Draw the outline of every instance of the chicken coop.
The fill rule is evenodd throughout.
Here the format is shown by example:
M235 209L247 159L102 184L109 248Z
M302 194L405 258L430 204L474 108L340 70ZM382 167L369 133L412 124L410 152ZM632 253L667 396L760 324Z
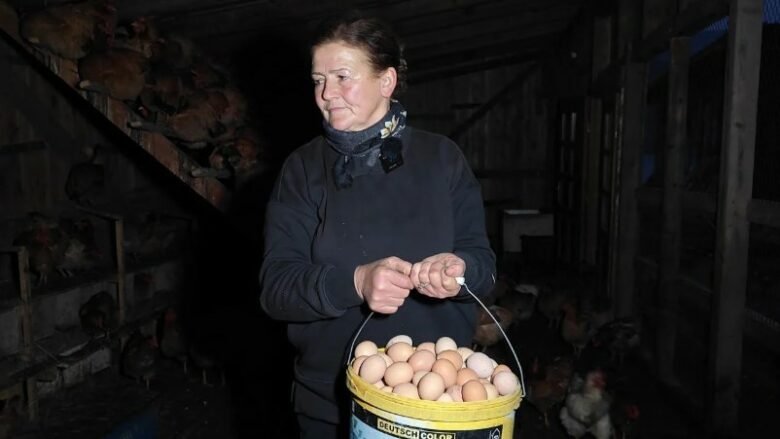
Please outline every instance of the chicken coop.
M487 235L496 257L495 287L487 301L496 322L480 309L472 348L506 360L510 342L524 367L526 395L515 416L514 437L765 437L771 432L765 420L780 408L780 157L777 117L780 104L780 0L397 0L387 1L233 0L0 0L0 438L87 437L293 437L297 428L290 396L295 354L286 342L285 325L266 316L258 303L265 206L285 158L299 146L322 133L322 116L312 100L310 39L321 22L353 10L386 20L404 43L409 88L398 98L408 111L408 125L449 137L458 145L481 188Z

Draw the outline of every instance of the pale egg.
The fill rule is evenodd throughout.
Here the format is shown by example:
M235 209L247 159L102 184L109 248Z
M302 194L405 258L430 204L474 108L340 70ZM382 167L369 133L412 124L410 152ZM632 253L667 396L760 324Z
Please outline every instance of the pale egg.
M430 372L425 370L421 370L416 372L415 373L412 379L412 383L416 385L418 385L420 379L426 374Z
M515 392L519 386L519 381L517 377L514 373L505 371L499 373L494 376L492 382L498 391L500 395L507 395L511 394Z
M436 341L435 348L435 353L438 354L446 350L457 350L458 347L455 341L449 337L445 336L440 338Z
M511 370L507 365L503 364L498 364L494 369L491 376L495 377L498 373L506 371L507 372L511 372Z
M426 350L431 352L435 354L436 353L435 344L432 342L423 342L417 346L417 350Z
M476 352L469 356L466 362L467 367L475 371L480 378L489 378L492 374L494 367L491 358L485 354L481 352Z
M468 357L469 356L474 352L473 350L467 347L459 347L458 346L457 351L461 356L464 362L465 362Z
M393 337L386 343L385 347L388 348L394 344L400 341L401 341L413 346L412 338L407 335L398 335L394 337Z
M499 392L498 391L494 385L490 383L483 383L483 385L486 391L487 395L487 399L490 400L497 398L499 396Z
M445 392L435 401L440 402L450 402L448 403L454 402L451 395L448 393Z
M352 361L352 366L351 364L352 369L355 373L359 373L360 367L362 365L363 361L369 357L365 355L364 356L360 356L356 358Z
M354 354L355 357L375 355L378 351L378 346L372 341L368 340L364 340L355 347Z
M462 386L457 384L456 383L455 385L448 387L446 391L451 397L453 401L454 402L463 402L462 393Z
M387 367L388 367L394 362L392 358L385 353L383 352L377 355L380 355L384 359Z

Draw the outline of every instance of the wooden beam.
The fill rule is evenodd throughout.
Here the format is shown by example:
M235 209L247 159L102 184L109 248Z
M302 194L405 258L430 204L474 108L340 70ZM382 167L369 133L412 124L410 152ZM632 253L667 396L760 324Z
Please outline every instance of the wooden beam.
M759 224L777 228L780 228L780 202L757 199L752 199L748 207L748 216L751 223Z
M676 381L674 368L679 314L679 303L677 287L677 279L680 268L681 233L682 221L682 188L684 180L683 158L687 144L687 119L690 48L689 37L673 38L670 42L671 59L668 82L668 89L665 164L663 198L663 214L660 249L659 315L657 320L656 355L659 379L671 386Z
M624 75L624 86L622 92L622 108L619 132L620 139L616 142L618 187L613 207L617 213L617 218L610 227L613 238L610 272L611 283L610 294L613 298L615 313L617 318L633 316L635 288L634 263L638 245L638 213L635 193L639 186L640 174L640 153L644 137L644 119L647 82L646 65L642 63L630 63L625 66Z
M739 396L741 380L743 321L745 307L749 238L748 206L752 192L755 148L756 121L762 38L763 0L732 0L730 5L728 43L724 100L723 131L721 152L714 275L714 299L710 337L708 419L709 433L736 437L738 433Z
M494 107L503 100L508 98L508 93L516 87L522 85L529 75L537 70L538 64L534 63L524 67L515 77L492 97L480 108L475 111L465 120L456 126L448 135L453 141L457 142L460 136L466 132L471 126L483 117Z
M666 49L670 38L678 36L691 36L713 22L725 16L728 12L728 0L696 0L689 3L686 8L670 18L666 24L646 34L640 43L636 53L640 59L646 60Z
M45 141L37 140L33 140L35 141L22 142L0 145L0 155L15 155L35 151L45 150L48 146Z

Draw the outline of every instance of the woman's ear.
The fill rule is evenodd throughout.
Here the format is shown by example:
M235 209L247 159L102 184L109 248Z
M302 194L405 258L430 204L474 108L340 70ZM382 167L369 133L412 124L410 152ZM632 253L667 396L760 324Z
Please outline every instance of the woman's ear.
M397 84L397 72L395 68L389 67L380 75L381 87L381 93L383 97L388 98L392 97L392 95Z

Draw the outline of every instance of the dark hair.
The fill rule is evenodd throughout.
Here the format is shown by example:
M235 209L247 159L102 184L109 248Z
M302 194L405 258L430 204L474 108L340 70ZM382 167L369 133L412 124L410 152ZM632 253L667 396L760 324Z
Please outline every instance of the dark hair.
M403 48L398 37L388 24L376 18L365 17L357 13L354 12L332 19L322 24L311 43L312 53L316 47L332 42L342 42L350 46L364 50L375 72L380 72L390 67L396 68L397 76L397 82L395 93L399 93L405 90L407 65L403 55Z

